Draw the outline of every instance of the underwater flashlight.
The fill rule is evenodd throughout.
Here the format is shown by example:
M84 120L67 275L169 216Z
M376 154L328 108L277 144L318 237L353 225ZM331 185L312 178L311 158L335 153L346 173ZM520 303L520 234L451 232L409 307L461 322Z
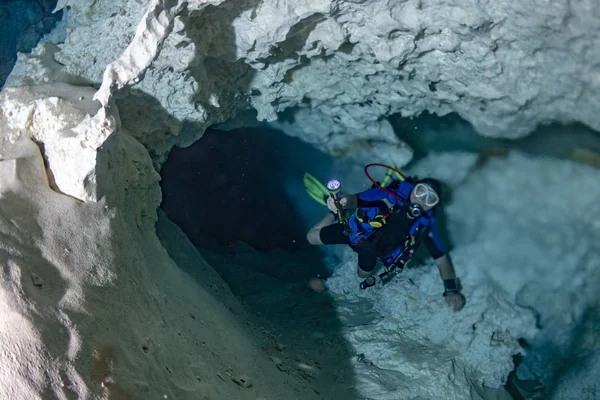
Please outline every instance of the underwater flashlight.
M333 194L338 193L340 190L341 192L341 183L339 180L335 179L332 179L328 181L326 185L327 189Z

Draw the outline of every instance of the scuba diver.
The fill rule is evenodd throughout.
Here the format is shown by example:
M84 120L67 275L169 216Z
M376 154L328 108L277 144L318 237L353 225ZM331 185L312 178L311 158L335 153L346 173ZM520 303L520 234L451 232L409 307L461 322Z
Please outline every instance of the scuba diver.
M356 194L335 195L330 189L326 193L322 186L311 184L321 195L322 202L310 189L309 194L328 207L331 212L310 229L307 235L308 242L313 245L327 245L342 244L349 245L358 255L357 275L365 280L361 285L361 289L375 285L377 281L396 268L403 269L421 243L423 242L437 266L444 285L444 296L447 303L454 311L459 311L465 304L452 264L445 252L435 225L435 211L441 200L442 191L439 181L429 178L419 180L406 177L393 168L379 164L370 164L364 170L375 185L370 189ZM395 172L399 179L393 179L390 184L385 185L389 175L382 185L372 179L366 169L373 165L381 165ZM378 276L372 276L378 261L382 263L386 271ZM305 184L308 190L307 176L315 181L308 173L305 177Z

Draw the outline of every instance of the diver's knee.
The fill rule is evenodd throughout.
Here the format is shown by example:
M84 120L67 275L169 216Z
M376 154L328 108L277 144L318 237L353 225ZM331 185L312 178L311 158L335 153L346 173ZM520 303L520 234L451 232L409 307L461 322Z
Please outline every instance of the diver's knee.
M312 245L321 245L323 244L321 240L320 239L320 229L312 229L307 233L306 237L307 241Z
M371 275L373 271L366 271L360 268L360 266L358 266L357 269L357 273L358 277L362 278L366 278Z

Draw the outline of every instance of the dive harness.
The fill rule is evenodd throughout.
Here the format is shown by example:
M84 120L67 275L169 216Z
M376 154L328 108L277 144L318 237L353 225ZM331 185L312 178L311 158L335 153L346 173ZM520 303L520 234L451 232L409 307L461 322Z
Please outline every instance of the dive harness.
M419 226L412 235L406 238L402 252L389 264L385 268L386 270L380 274L367 277L364 281L360 283L359 287L363 290L376 285L377 283L382 282L385 277L399 267L400 273L412 258L417 248L429 230L429 226L424 227Z

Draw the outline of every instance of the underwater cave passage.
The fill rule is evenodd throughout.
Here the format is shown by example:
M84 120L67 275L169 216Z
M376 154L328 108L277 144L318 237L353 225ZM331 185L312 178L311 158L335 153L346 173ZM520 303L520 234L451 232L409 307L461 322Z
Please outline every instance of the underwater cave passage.
M316 251L307 242L305 236L315 215L322 214L321 206L310 199L303 189L302 178L304 172L311 172L327 169L331 162L329 157L304 142L278 131L259 128L242 128L229 131L207 130L202 138L187 148L173 148L161 171L163 199L161 207L168 217L180 227L197 247L225 253L232 252L236 242L245 242L258 251L281 249L289 252Z

